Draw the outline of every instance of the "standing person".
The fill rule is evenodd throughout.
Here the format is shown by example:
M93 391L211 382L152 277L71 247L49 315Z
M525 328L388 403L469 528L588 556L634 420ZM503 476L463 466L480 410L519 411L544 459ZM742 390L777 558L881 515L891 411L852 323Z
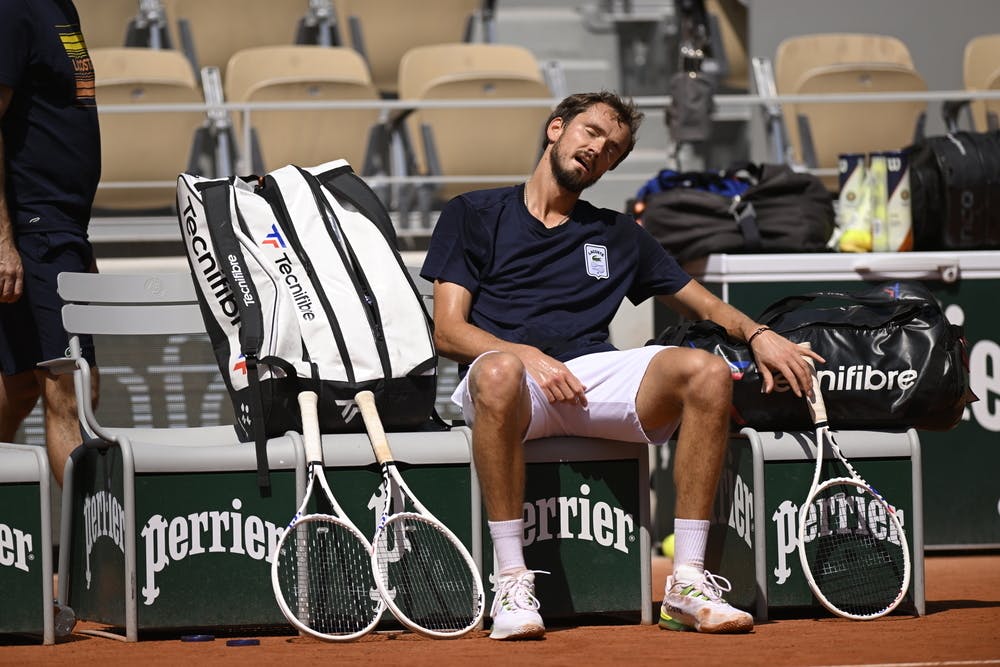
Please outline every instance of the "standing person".
M41 361L65 356L69 338L61 322L61 301L56 292L56 278L59 272L94 270L94 255L86 233L100 172L100 142L92 64L81 32L77 11L70 0L0 0L0 207L0 440L9 442L41 396L44 406L47 449L51 468L60 485L66 458L81 439L71 374L56 376L36 366ZM93 342L82 341L85 358L94 365Z
M811 391L810 371L799 347L726 304L689 277L663 248L627 215L595 207L580 198L581 192L622 161L633 148L642 115L633 104L607 92L573 95L560 102L545 125L545 151L528 181L522 185L470 192L447 203L438 219L421 274L434 282L435 341L440 353L461 363L464 376L453 396L472 428L473 452L497 560L492 639L523 639L543 636L544 627L534 592L534 573L525 566L522 544L525 471L523 448L543 436L584 435L623 441L664 443L680 425L675 461L676 505L674 570L667 580L659 626L670 630L693 629L705 632L748 632L753 628L752 616L727 604L721 594L729 589L728 581L705 570L704 558L711 511L727 441L732 388L730 369L722 359L702 350L653 346L619 352L609 343L609 325L624 296L637 304L652 295L687 318L712 319L752 346L768 392L775 388L774 374L783 375L797 396Z

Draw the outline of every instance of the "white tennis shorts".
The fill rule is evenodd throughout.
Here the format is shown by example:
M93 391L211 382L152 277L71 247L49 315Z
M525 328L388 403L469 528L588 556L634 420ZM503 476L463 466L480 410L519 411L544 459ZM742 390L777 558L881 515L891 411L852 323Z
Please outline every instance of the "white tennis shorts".
M586 388L587 406L562 402L549 403L541 387L529 374L527 379L531 400L531 418L525 440L551 436L585 436L632 442L666 443L679 425L674 423L650 433L643 429L636 411L635 401L638 389L653 356L665 347L651 345L628 350L604 352L580 356L565 363L568 368ZM465 421L471 425L475 418L475 411L468 385L468 373L453 392L452 401L462 408ZM472 366L480 360L487 352L476 359Z

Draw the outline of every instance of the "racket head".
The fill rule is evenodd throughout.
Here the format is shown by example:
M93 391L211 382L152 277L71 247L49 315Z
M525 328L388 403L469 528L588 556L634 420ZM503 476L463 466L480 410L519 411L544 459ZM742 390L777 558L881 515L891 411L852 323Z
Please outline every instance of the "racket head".
M370 566L384 603L402 624L414 631L435 638L452 638L462 636L480 625L485 611L485 595L477 566L466 548L453 532L436 519L416 512L402 512L390 516L374 535Z
M384 607L370 567L371 545L353 524L331 515L323 514L308 514L293 522L281 536L272 557L271 578L276 601L286 619L299 630L324 641L350 641L367 634L379 623Z
M854 620L870 620L889 614L901 603L909 588L911 567L908 544L904 530L894 511L869 485L855 478L839 477L824 481L813 489L799 510L798 551L802 569L811 590L823 606L836 615Z

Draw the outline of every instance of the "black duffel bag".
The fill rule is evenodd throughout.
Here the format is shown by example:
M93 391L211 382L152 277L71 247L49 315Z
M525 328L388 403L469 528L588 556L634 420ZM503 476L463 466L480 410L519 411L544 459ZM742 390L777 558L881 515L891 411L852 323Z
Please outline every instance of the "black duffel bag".
M912 427L927 430L948 430L957 424L967 403L976 400L968 388L968 371L962 327L949 323L931 293L918 282L889 282L854 293L827 291L787 297L770 305L757 320L796 343L808 342L827 362L816 366L831 425L837 429L891 429ZM805 399L797 398L781 377L773 393L761 394L762 381L747 344L730 338L724 328L711 321L686 322L665 329L652 343L702 348L725 358L734 372L733 420L735 427L750 426L760 430L808 430L813 426Z
M957 132L948 135L930 137L906 149L910 173L912 224L915 250L967 250L1000 248L1000 132L979 133Z
M834 226L834 211L831 196L820 180L811 174L795 172L785 164L750 164L719 172L677 172L663 170L640 189L632 206L638 220L679 262L683 263L714 253L757 253L812 252L825 250Z

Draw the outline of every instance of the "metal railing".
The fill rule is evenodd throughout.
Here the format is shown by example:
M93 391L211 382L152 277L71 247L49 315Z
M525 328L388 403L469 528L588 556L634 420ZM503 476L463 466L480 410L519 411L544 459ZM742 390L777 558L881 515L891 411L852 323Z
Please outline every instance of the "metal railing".
M219 112L241 116L242 135L237 148L238 158L234 167L236 173L250 173L249 160L251 141L252 113L260 111L294 111L379 109L381 122L394 127L404 115L414 110L462 108L471 110L482 109L538 107L552 109L560 102L558 98L514 98L498 100L473 99L451 100L385 100L299 101L278 102L123 105L104 105L99 107L99 114L131 114L177 112L200 112L205 114L207 122L219 123ZM944 90L940 91L888 92L875 93L770 95L751 94L715 96L715 117L724 118L739 110L746 111L774 109L784 104L835 103L852 104L917 101L948 103L967 102L975 100L1000 100L1000 91ZM525 180L530 174L436 175L417 175L403 173L401 165L394 165L387 171L365 176L366 181L374 188L381 186L415 186L452 183L484 184L504 181L517 182ZM133 218L135 225L116 218L99 218L96 237L124 241L124 230L151 223L149 216ZM153 188L175 188L177 183L170 181L101 181L99 189ZM633 98L639 109L665 109L673 102L670 96L643 96ZM401 236L427 234L429 230L405 220L399 227ZM636 175L619 171L606 173L602 181L635 181ZM166 226L161 224L154 238L159 240L165 233ZM827 175L830 169L811 169L818 175Z

